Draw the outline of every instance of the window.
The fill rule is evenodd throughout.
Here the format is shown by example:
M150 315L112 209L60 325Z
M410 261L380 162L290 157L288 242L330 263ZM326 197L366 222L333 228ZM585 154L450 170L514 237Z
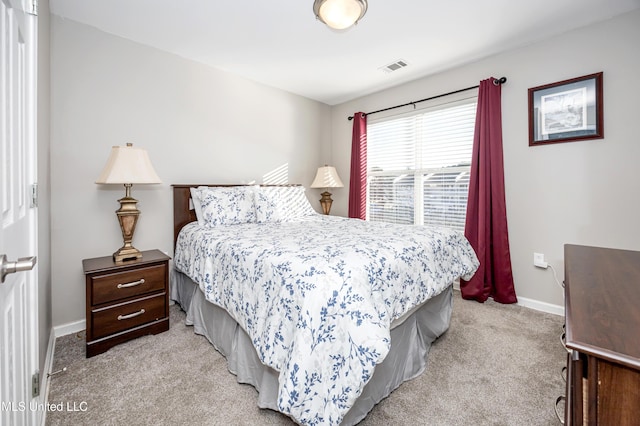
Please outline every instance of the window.
M367 129L368 147L368 179L367 220L409 224L444 226L464 231L477 97L425 109L415 113L383 119L369 124Z

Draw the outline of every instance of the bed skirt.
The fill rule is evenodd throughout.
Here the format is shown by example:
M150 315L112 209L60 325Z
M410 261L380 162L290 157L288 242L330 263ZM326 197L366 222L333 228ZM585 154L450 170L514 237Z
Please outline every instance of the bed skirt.
M453 305L452 284L443 292L431 299L391 330L391 349L384 361L377 366L371 379L353 406L344 417L341 425L354 425L361 421L376 404L386 397L403 382L416 377L422 373L426 367L429 350L433 341L448 329ZM227 360L229 371L237 376L237 382L254 385L258 392L258 407L278 411L277 403L278 391L278 371L262 364L249 337L233 318L223 309L207 301L197 285L185 275L175 270L171 270L170 289L170 297L179 304L186 313L186 325L193 325L195 333L205 336L209 341Z

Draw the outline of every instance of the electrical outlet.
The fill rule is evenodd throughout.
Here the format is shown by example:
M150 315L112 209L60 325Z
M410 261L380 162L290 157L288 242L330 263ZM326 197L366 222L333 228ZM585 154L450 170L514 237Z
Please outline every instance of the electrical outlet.
M540 253L534 253L534 261L533 259L534 266L546 269L548 265L544 258L544 254Z

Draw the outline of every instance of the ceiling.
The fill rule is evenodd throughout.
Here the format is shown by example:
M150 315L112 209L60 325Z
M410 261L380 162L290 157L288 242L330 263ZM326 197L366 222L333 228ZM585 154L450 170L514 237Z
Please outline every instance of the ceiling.
M335 32L316 20L312 10L313 0L49 0L52 13L146 45L170 52L255 81L328 104L333 105L527 44L639 8L640 0L538 0L534 1L494 0L486 1L370 0L367 13L359 24L344 32ZM404 60L409 66L390 73L383 72L381 68L398 60Z

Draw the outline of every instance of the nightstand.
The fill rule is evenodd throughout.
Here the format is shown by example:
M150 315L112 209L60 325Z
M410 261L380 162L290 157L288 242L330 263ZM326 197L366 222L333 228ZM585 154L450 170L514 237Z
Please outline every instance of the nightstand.
M116 345L147 334L157 334L169 329L168 263L170 258L159 250L143 251L142 258L130 261L115 262L111 256L83 260L83 268L86 279L86 357L88 358L104 352Z

